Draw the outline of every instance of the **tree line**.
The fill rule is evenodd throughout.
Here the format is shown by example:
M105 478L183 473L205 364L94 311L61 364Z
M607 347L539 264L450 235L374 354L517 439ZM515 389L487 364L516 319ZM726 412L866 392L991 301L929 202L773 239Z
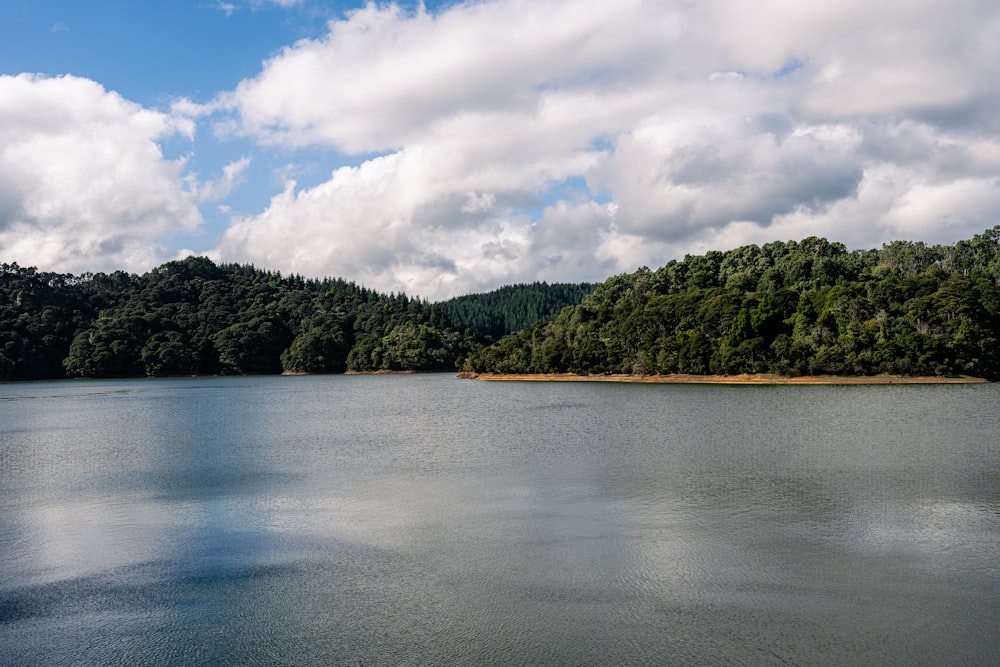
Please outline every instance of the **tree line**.
M921 242L896 241L876 250L849 250L842 244L815 237L685 257L653 271L647 268L608 279L576 306L566 308L553 320L534 324L494 344L474 350L465 361L464 371L508 373L657 374L683 373L706 374L773 373L788 375L846 374L967 375L1000 379L1000 232L999 226L954 245L927 245Z
M313 280L235 264L218 265L201 256L165 264L140 277L120 271L77 276L44 272L12 264L0 264L0 381L73 377L120 377L206 374L327 373L386 370L401 371L457 370L469 352L489 341L495 330L461 314L473 310L435 304L403 294L382 294L341 279ZM524 307L523 323L534 324L530 314L568 305L577 292L560 290L551 298L544 286L511 286L504 294ZM488 297L480 299L479 309L490 309Z
M876 250L849 250L842 244L815 237L707 253L613 277L598 285L532 283L433 303L401 294L382 294L341 279L304 279L246 265L216 264L203 256L170 262L140 276L121 271L73 276L0 263L0 380L301 372L464 370L507 373L715 373L972 375L1000 379L1000 230L1000 225L952 246L896 241Z
M530 284L508 285L489 292L466 295L453 298L438 304L458 329L466 329L495 340L530 326L539 321L553 319L566 305L575 305L592 292L598 285L591 283L557 283L535 282Z

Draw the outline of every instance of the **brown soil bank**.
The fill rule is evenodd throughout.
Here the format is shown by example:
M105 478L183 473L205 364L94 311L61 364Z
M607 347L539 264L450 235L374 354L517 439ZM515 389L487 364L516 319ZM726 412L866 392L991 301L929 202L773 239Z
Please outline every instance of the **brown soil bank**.
M804 376L790 377L767 374L712 375L671 374L665 375L630 375L622 374L600 375L550 374L498 374L463 372L458 375L463 378L493 381L579 381L602 382L657 383L693 384L774 385L794 384L799 385L848 385L903 384L946 384L985 383L986 379L963 376L957 377L922 376Z

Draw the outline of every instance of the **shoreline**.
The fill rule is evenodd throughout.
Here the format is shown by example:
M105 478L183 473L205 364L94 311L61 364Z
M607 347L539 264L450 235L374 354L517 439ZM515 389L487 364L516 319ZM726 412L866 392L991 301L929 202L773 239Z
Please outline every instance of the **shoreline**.
M485 381L531 381L554 382L603 382L669 384L773 385L877 385L900 384L964 384L989 383L987 379L964 376L953 377L933 376L901 376L889 375L867 376L845 376L827 375L790 377L770 374L706 375L683 374L647 375L612 374L608 375L581 375L566 373L538 374L509 374L462 372L457 377Z

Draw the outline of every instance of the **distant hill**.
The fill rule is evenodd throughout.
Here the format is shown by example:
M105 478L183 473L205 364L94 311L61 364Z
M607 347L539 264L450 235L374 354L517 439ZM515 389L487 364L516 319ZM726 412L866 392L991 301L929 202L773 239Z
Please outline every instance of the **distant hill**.
M577 304L596 285L516 285L433 304L401 294L382 294L341 279L310 280L237 264L217 265L203 256L167 263L141 276L120 271L79 276L43 272L13 264L0 264L0 380L44 379L70 377L120 377L205 374L253 374L288 372L333 373L348 371L458 370L467 353L487 342L556 314L565 306Z
M532 326L537 322L554 318L563 308L579 304L582 299L592 293L598 284L592 283L555 283L535 282L530 284L509 285L490 292L473 294L457 297L437 304L444 312L452 324L460 330L469 330L475 334L496 340L521 329Z
M653 271L646 268L598 284L545 284L515 285L432 304L400 294L382 294L340 279L311 280L236 264L217 265L202 256L168 263L140 276L119 271L78 276L43 272L13 264L0 264L0 380L250 373L439 370L520 373L713 373L971 375L1000 380L1000 230L1000 226L949 247L897 240L877 250L847 251L844 245L816 237L686 257Z
M536 373L734 374L767 372L789 375L845 374L970 375L1000 380L1000 230L999 226L950 247L898 240L879 249L847 251L844 245L819 238L746 246L733 250L683 258L654 271L645 268L608 279L575 307L563 310L553 322L541 322L470 354L464 368L471 372Z
M118 377L171 375L398 370L455 370L468 352L480 344L474 336L457 331L439 308L401 294L384 295L340 279L308 280L242 265L217 265L203 257L168 263L140 276L120 272L75 276L41 272L13 264L0 264L0 380L37 379L67 377Z

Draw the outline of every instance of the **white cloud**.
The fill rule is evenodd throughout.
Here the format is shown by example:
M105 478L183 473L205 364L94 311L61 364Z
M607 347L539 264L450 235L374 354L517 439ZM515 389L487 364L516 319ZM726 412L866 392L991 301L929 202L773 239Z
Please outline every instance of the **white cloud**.
M704 0L620 0L481 0L454 3L433 11L372 3L329 23L326 35L291 44L264 63L259 74L203 104L178 98L168 114L141 108L85 79L0 78L0 248L6 259L69 270L145 267L164 256L170 234L199 226L198 204L225 198L263 165L282 163L305 187L291 181L260 211L227 200L217 211L241 210L210 255L310 275L339 275L376 287L435 298L521 280L594 280L691 252L816 235L867 248L898 237L950 242L979 232L1000 220L1000 89L1000 6L988 0L891 0L876 4L859 0ZM256 141L253 171L248 157L233 159L217 178L203 181L182 161L166 161L159 146L169 137L194 137L195 123L214 126L216 137ZM300 4L294 0L218 1L222 11ZM318 182L312 164L326 159L339 166Z
M196 174L188 174L186 178L189 184L189 189L195 193L196 200L200 202L209 201L216 201L224 199L242 182L242 176L251 163L251 157L244 156L240 159L228 164L223 167L223 174L219 179L199 184Z
M458 113L529 113L547 98L543 91L590 90L595 77L610 85L616 76L649 56L644 49L680 34L680 25L674 12L657 9L655 4L629 0L617 4L595 3L582 12L577 2L511 0L457 5L436 16L421 8L411 15L395 5L368 5L343 20L331 22L329 34L322 39L301 41L267 62L260 76L243 82L225 101L240 112L240 130L265 142L294 146L324 144L353 154L397 149L422 136L429 127Z
M532 108L551 91L582 91L617 97L626 91L647 93L645 112L706 92L704 84L727 78L770 77L792 63L799 63L794 99L782 100L806 116L827 119L862 115L906 113L964 103L984 90L984 77L995 78L998 29L997 10L982 0L889 2L875 6L860 0L820 0L816 2L721 0L703 3L622 1L614 4L573 0L497 0L456 5L434 15L421 7L410 15L398 6L370 4L341 20L331 21L329 33L322 39L300 41L267 62L260 76L243 82L225 101L239 111L240 130L263 141L295 146L322 144L357 153L398 149L421 134L424 127L458 112ZM763 93L780 95L780 83ZM700 80L702 90L684 84Z
M594 254L603 242L603 230L611 225L607 207L589 203L573 205L563 201L544 208L536 222L517 212L532 195L502 186L509 181L504 171L462 175L463 165L452 161L450 152L413 149L366 161L361 166L340 168L322 185L299 190L292 180L261 215L240 218L232 223L216 253L227 260L244 256L259 264L310 275L342 275L383 291L402 291L434 299L512 282L542 279L557 281L590 279L595 269ZM613 263L603 262L604 269L610 269Z
M855 151L859 138L848 128L804 127L782 135L763 131L746 123L723 125L662 120L642 127L620 141L613 157L602 166L601 183L614 193L619 206L617 216L620 231L665 241L679 240L741 219L766 224L776 216L801 208L816 210L853 193L863 173Z
M227 231L218 250L222 258L246 257L261 264L310 275L327 275L334 266L336 273L373 287L430 297L446 294L452 282L471 283L479 278L467 274L469 264L495 278L504 274L491 268L498 260L495 243L508 249L507 259L517 261L527 242L528 228L489 214L493 207L481 204L500 199L495 195L474 198L480 206L464 212L470 202L466 190L452 198L434 187L433 178L420 176L434 158L406 152L367 161L358 168L346 167L334 171L330 180L314 188L298 190L292 180L262 214L235 220ZM458 224L457 218L466 218L470 224ZM451 221L452 225L440 224L439 220Z
M482 211L487 211L493 207L496 202L496 196L488 192L482 193L478 193L471 191L467 193L467 199L466 204L461 207L461 212L466 213L474 213Z
M46 78L22 75L0 77L0 255L5 260L42 268L78 272L105 269L146 270L170 254L162 244L174 231L194 229L202 219L182 181L183 162L165 160L157 141L176 135L191 137L195 128L190 121L141 108L87 79L72 77Z
M291 8L303 4L303 0L249 0L249 5L250 9L256 9L273 5L283 8ZM231 16L242 7L234 2L227 2L223 0L217 0L216 8L225 13L227 17Z
M265 63L261 73L206 106L222 130L286 149L324 147L359 156L356 167L337 170L326 183L300 191L292 184L262 214L237 219L218 248L219 255L311 274L347 275L375 287L441 296L522 279L601 279L612 271L659 264L684 252L817 234L866 248L903 236L953 242L995 224L1000 207L996 172L1000 159L1000 125L988 111L996 98L1000 11L985 0L892 2L767 0L588 3L572 0L497 0L456 4L437 13L371 4L331 23L326 37L295 43Z
M1000 191L995 177L951 179L936 181L924 171L888 163L870 166L858 188L856 195L838 200L822 212L797 210L775 217L768 226L750 222L733 222L711 231L695 241L676 245L674 253L701 253L711 249L727 249L750 243L761 244L777 239L800 239L810 236L821 236L840 241L852 248L872 248L893 240L901 239L934 243L952 243L958 239L968 238L995 224L1000 206Z

